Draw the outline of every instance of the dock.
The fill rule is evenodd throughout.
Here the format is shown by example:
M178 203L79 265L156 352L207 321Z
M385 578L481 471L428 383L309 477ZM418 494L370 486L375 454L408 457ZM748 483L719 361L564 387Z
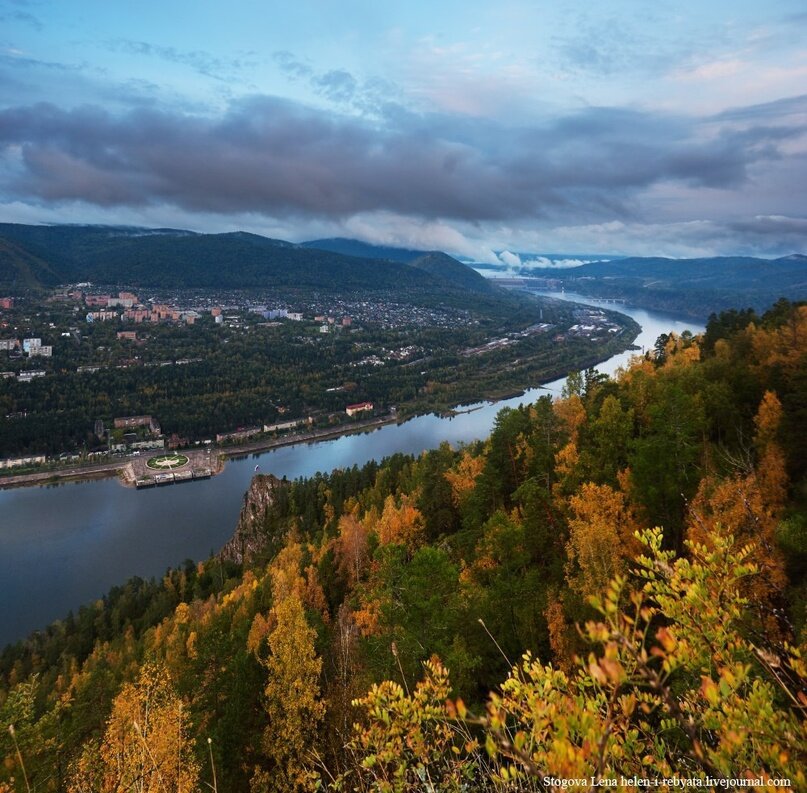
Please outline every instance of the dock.
M181 470L171 473L156 473L152 476L145 476L136 478L134 482L137 489L141 489L159 486L164 486L184 482L211 478L214 472L209 468L206 467L202 468L195 468L191 470Z

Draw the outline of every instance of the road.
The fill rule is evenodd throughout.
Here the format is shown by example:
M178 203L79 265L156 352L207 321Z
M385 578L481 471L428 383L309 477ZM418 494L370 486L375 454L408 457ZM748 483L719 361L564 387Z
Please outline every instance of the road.
M270 450L274 448L317 441L357 432L395 422L398 418L394 415L385 415L341 425L244 444L221 447L213 447L217 455L222 458L241 456ZM0 477L0 489L37 485L80 479L92 479L118 476L135 457L131 456L101 463L94 463L31 473L4 476ZM223 465L215 473L222 471ZM155 454L161 453L156 449Z

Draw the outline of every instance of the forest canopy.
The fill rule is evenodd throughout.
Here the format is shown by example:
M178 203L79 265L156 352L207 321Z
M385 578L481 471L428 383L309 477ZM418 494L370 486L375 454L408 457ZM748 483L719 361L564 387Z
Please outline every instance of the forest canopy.
M160 581L133 581L4 652L0 658L0 790L128 791L133 790L298 791L320 789L373 791L546 790L548 778L620 779L788 780L793 790L805 788L807 483L807 306L781 301L765 314L729 312L712 318L704 336L668 336L611 380L591 370L570 376L562 397L501 411L488 440L458 449L445 445L415 458L402 455L293 482L258 475L249 490L235 535L219 556L171 571Z

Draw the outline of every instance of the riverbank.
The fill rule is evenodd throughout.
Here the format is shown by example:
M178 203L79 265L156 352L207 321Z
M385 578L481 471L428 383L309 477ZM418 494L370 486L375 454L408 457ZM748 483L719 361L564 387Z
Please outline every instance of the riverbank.
M230 456L221 474L196 486L137 489L124 487L96 470L93 479L70 486L0 488L0 575L6 607L0 626L0 645L19 638L96 599L135 575L144 578L163 575L166 569L213 555L230 539L258 463L261 472L290 480L340 468L350 468L397 454L418 455L445 442L454 447L488 438L501 409L560 394L568 371L565 367L554 381L531 376L529 389L522 395L509 400L471 404L424 405L418 417L404 419L399 403L398 419L373 430L357 425L328 428L333 437L309 439L317 445L308 444L291 435L279 440L283 445L262 452L253 444L229 448ZM701 332L704 327L626 306L623 310L643 328L634 344L650 350L661 333ZM635 352L625 351L597 364L598 371L611 374L628 363ZM489 395L506 393L514 385L510 383L476 392ZM440 411L453 406L457 413L441 418ZM567 295L573 302L586 302L587 297Z
M203 450L183 450L183 454L193 455L193 460L190 464L204 462L213 477L223 472L226 459L235 459L287 446L328 440L398 422L396 414L388 414L383 416L360 420L351 423L256 441L249 443L216 448L210 452ZM0 479L0 489L9 489L17 487L54 485L71 481L87 481L118 477L122 485L134 488L138 480L142 478L146 457L128 457L103 463L95 463L67 468L5 476Z

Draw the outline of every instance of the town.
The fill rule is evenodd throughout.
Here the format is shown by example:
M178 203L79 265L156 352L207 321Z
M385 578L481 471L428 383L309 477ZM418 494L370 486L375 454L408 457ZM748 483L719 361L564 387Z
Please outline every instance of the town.
M81 282L52 292L0 298L0 472L96 463L165 450L223 448L250 443L274 443L280 437L349 429L357 420L400 420L419 412L445 409L534 384L541 377L565 374L572 365L589 365L605 352L627 346L632 329L628 321L610 312L549 300L535 301L535 308L518 317L490 316L472 306L410 304L398 294L319 294L304 292L181 290L165 292L102 288Z

